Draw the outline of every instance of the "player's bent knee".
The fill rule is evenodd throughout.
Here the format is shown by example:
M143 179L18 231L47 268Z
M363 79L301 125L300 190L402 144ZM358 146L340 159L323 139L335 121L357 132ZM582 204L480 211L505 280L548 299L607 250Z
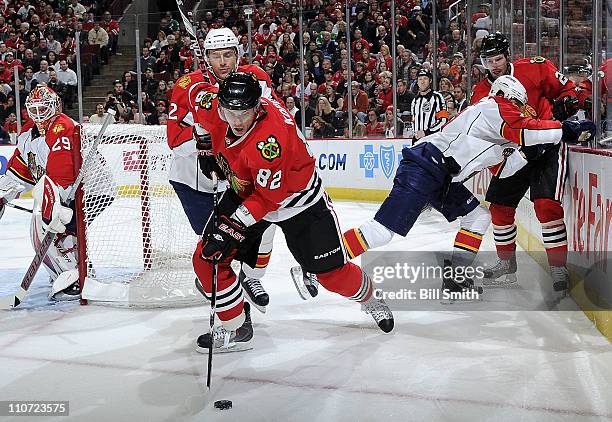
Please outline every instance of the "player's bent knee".
M534 200L534 207L537 218L542 223L554 222L558 220L563 220L564 216L564 212L561 203L555 200L546 198L539 198Z

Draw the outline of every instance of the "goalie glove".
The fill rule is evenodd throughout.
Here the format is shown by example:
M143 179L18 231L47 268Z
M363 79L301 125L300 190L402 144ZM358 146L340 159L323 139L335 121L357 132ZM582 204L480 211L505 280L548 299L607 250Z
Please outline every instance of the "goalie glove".
M72 218L73 211L69 208L62 205L57 185L45 174L38 182L32 191L32 195L34 199L34 210L40 210L43 223L47 230L56 233L63 233L66 229L65 225L69 223Z
M562 141L566 143L572 144L585 142L589 142L596 135L596 125L592 121L584 119L586 120L566 120L562 122Z
M204 236L202 243L202 248L201 257L206 260L211 261L214 259L222 260L230 255L239 245L245 238L246 227L239 222L227 216L221 216L218 226L213 228L212 232Z
M25 188L25 187L20 184L16 182L10 177L6 175L0 175L0 219L4 212L5 208L5 204L10 202L16 198Z
M566 96L556 100L553 104L553 115L556 120L561 121L565 120L577 113L579 109L579 101L577 97L573 96Z

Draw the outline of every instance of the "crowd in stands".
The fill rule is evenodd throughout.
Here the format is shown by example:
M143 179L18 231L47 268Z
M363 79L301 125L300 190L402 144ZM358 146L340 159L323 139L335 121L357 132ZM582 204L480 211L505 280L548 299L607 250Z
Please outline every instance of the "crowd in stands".
M421 69L432 70L432 2L428 0L409 0L396 3L396 59L393 63L390 6L389 1L363 0L353 3L350 9L350 24L347 29L345 3L323 0L305 2L303 15L305 31L303 37L305 67L304 82L302 87L299 62L299 36L298 9L294 3L267 0L255 3L252 17L252 63L257 64L269 74L277 94L301 125L301 94L305 99L305 124L311 137L348 136L348 70L350 64L354 137L372 137L395 136L393 120L397 118L398 136L411 137L411 102L418 92L417 75ZM188 47L191 40L175 16L169 12L161 18L159 29L144 41L140 61L142 72L142 94L145 123L156 124L165 120L174 84L179 77L193 68L193 57ZM449 21L447 0L438 4L437 90L443 94L450 117L466 106L467 77L465 31L468 27L476 48L490 28L489 4L482 4L468 24L462 15ZM240 65L249 63L249 49L247 20L240 2L219 0L215 9L203 12L197 24L197 36L201 46L209 29L224 26L231 28L239 40ZM103 107L116 109L120 122L138 122L137 103L136 62L132 69L127 69L121 80L117 80ZM397 111L393 114L392 67L397 68ZM472 68L474 83L484 77L484 67L477 65ZM347 30L350 34L351 46L347 48Z
M8 143L10 138L17 130L17 113L21 114L22 124L26 123L28 119L24 106L28 94L37 84L44 83L54 89L59 95L66 109L72 109L76 96L77 77L76 72L76 48L75 33L80 31L82 45L100 43L103 52L102 57L103 62L108 61L108 55L115 53L119 32L119 24L105 11L109 5L109 0L13 0L3 2L0 17L0 143ZM14 71L16 67L19 79L18 87L15 87ZM19 98L20 110L16 109L16 98Z

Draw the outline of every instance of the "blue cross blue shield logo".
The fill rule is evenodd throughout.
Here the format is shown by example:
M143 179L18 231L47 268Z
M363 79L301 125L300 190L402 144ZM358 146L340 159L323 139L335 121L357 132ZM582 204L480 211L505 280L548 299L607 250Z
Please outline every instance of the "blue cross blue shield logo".
M374 178L374 169L379 166L379 154L375 153L371 144L366 144L364 147L364 153L359 155L359 162L360 168L365 169L365 178Z
M395 150L394 145L388 146L381 145L379 151L381 166L384 174L388 179L392 176L394 168L395 160Z

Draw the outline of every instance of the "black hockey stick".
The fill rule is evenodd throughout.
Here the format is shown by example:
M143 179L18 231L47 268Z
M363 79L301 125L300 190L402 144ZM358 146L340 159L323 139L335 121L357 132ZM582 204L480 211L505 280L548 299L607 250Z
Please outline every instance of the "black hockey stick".
M33 213L33 210L28 208L22 207L8 202L3 205L16 209L30 213Z
M18 292L14 295L4 296L0 297L0 310L13 308L19 305L25 297L34 278L51 245L57 236L57 233L47 231L36 253L23 278ZM111 122L112 114L109 109L109 112L105 119L101 128L86 158L83 162L78 175L67 197L67 201L73 201L77 190L84 177L84 169L88 168L89 164L94 158L99 144L106 129Z
M207 387L210 391L211 386L212 364L214 341L214 329L216 310L217 279L218 269L218 257L213 258L213 263L211 295L210 328L210 332L209 333L210 337L208 361L207 374ZM212 171L211 174L213 182L213 227L216 228L218 224L218 177L216 172Z

